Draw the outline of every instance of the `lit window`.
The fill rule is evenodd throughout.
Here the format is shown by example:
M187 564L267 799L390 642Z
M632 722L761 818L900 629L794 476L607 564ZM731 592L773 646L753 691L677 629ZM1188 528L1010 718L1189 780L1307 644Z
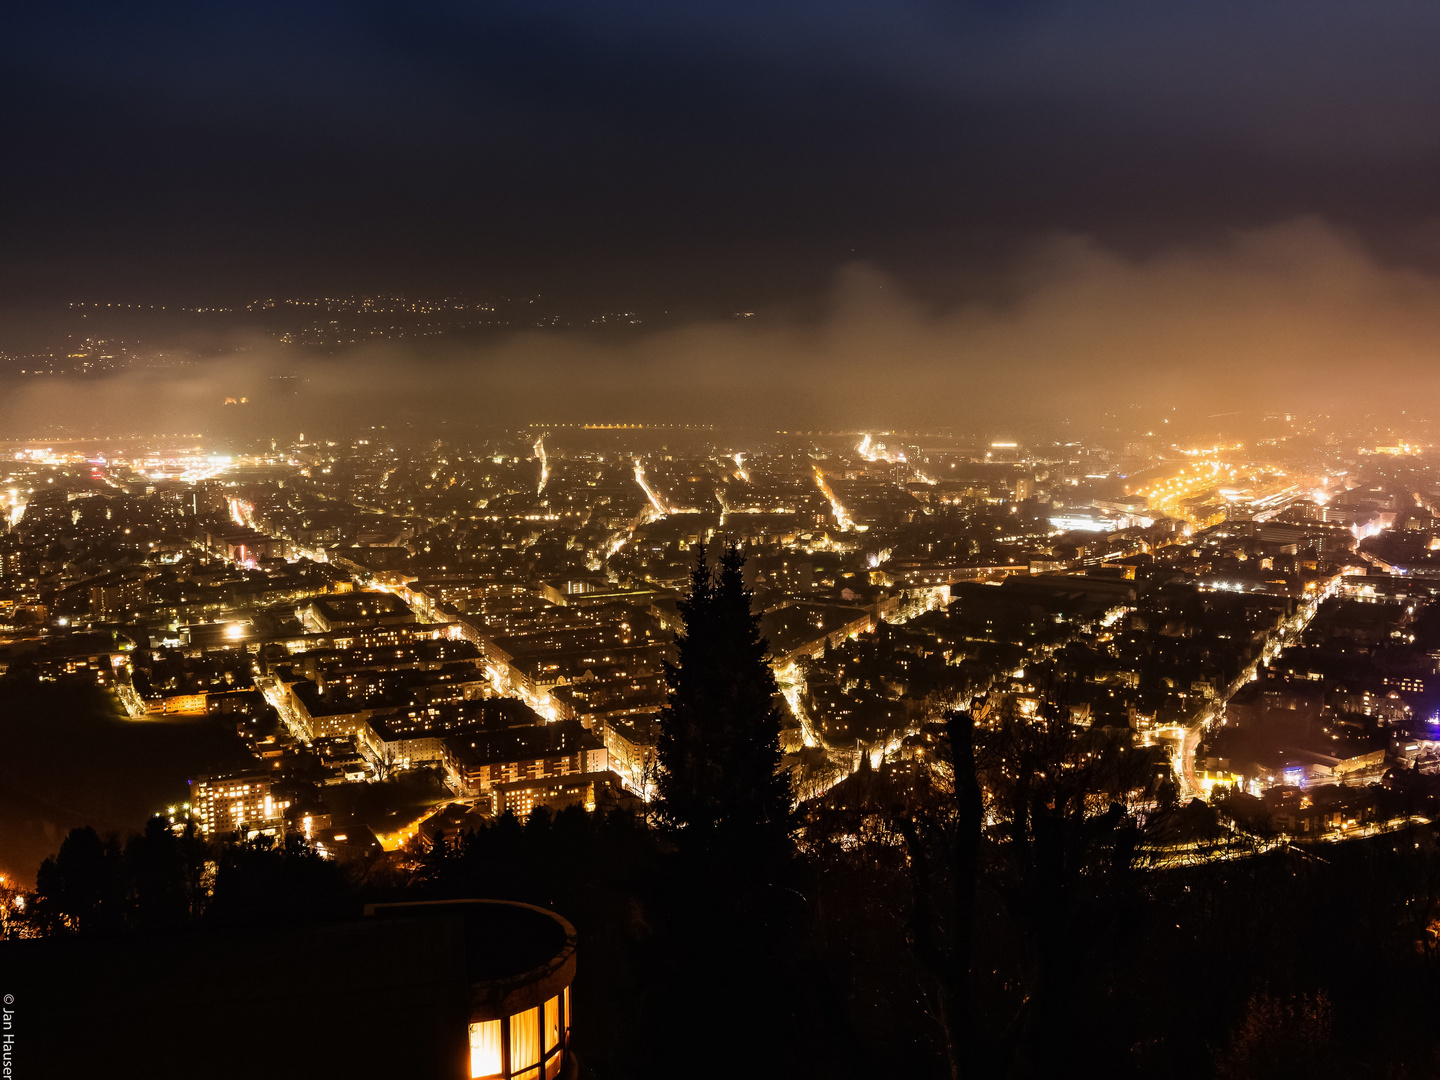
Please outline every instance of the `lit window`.
M565 1029L562 1025L562 1017L567 1013L568 989L561 992L566 996L566 1001L560 996L549 999L544 1006L544 1045L545 1051L544 1076L545 1080L556 1080L561 1071L564 1057L564 1039Z
M538 1076L540 1059L540 1011L537 1007L512 1016L509 1021L510 1033L510 1063L511 1075L517 1080L530 1080Z
M560 1041L560 1029L561 1007L559 996L547 1000L544 1006L544 1049L547 1054L557 1046Z
M501 1021L491 1020L469 1024L470 1060L470 1078L498 1077L503 1069Z

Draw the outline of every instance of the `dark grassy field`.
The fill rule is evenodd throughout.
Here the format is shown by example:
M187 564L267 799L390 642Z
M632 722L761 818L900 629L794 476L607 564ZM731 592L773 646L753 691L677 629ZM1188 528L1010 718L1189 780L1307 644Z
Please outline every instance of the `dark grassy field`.
M128 720L112 695L92 687L0 679L0 870L31 882L42 859L55 851L70 828L89 824L102 834L114 832L123 838L140 830L150 815L187 798L187 780L199 774L238 768L252 761L230 724L201 718Z

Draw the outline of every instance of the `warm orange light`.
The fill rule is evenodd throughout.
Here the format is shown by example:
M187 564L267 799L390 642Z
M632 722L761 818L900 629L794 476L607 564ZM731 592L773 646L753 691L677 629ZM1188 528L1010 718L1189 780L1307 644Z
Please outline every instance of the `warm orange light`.
M544 1006L544 1049L547 1054L561 1042L561 1002L558 996L547 1000Z
M513 1073L539 1064L541 1059L540 1042L540 1020L539 1009L533 1008L511 1016L509 1024L510 1030L510 1043L511 1069Z
M470 1057L470 1078L496 1077L500 1075L503 1067L502 1054L502 1033L500 1019L471 1023L469 1027Z

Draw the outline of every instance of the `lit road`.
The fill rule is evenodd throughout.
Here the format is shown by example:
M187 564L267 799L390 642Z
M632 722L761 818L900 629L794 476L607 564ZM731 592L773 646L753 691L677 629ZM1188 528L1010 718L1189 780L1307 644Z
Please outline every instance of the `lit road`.
M1201 721L1185 729L1180 745L1177 774L1180 778L1183 797L1187 799L1201 793L1201 787L1195 774L1195 755L1202 732L1208 728L1217 714L1207 712Z
M236 524L259 532L267 532L256 524L253 514L253 506L247 502L233 497L228 500L231 517ZM325 563L329 561L329 555L322 549L304 547L292 540L288 541L293 552L314 562Z
M889 755L898 750L903 740L914 729L908 729L893 736L885 742L864 746L858 741L854 747L837 748L829 745L817 731L801 700L805 687L804 677L798 665L792 662L775 669L777 682L800 726L802 743L807 747L823 749L828 760L836 767L833 774L820 783L810 782L801 801L807 801L819 797L853 773L860 765L859 756L862 752L867 754L873 767L878 769Z
M558 711L548 692L532 693L524 687L514 683L503 666L488 662L485 666L485 673L497 695L503 697L510 697L521 701L547 722L552 722L558 719Z
M856 452L867 462L905 463L907 459L903 452L893 452L883 447L873 444L871 435L866 433L856 448Z
M133 686L128 680L124 681L117 677L115 684L115 689L117 696L131 719L143 718L146 714L144 703Z
M1180 781L1183 799L1207 796L1195 773L1195 755L1202 733L1223 717L1228 700L1242 688L1257 677L1259 667L1273 659L1285 646L1298 641L1324 601L1334 595L1342 579L1337 577L1297 607L1296 612L1273 631L1262 648L1260 658L1245 669L1241 674L1214 703L1200 714L1192 724L1187 726L1172 767Z
M630 523L626 529L617 531L609 540L606 551L606 558L614 556L632 539L635 532L638 528L652 519L653 507L647 503Z
M388 852L400 849L410 840L414 838L421 826L432 817L448 808L453 800L447 799L432 807L410 823L391 832L376 835L383 850Z
M1344 828L1323 834L1322 839L1327 842L1339 842L1345 840L1367 838L1398 831L1417 825L1429 825L1432 819L1419 815L1409 815L1349 828Z
M0 521L8 522L11 528L19 525L27 505L27 499L20 491L18 487L8 489L5 495L0 497Z
M634 469L635 479L644 492L656 515L662 518L674 513L673 509L663 497L648 482L642 462L637 456L634 460Z
M833 514L841 531L851 531L857 529L848 511L838 499L826 479L822 471L818 466L814 466L814 472L817 485L826 499L830 502Z
M273 676L255 676L255 683L267 700L276 710L282 721L297 740L308 744L309 736L298 716L291 705L284 685Z
M537 488L537 496L542 494L547 482L549 474L548 459L544 445L544 434L542 433L535 443L533 448L540 462L541 470Z
M1230 825L1233 841L1184 843L1149 849L1143 865L1145 869L1158 870L1181 868L1204 863L1240 860L1291 847L1298 840L1303 841L1298 850L1306 850L1310 843L1337 843L1350 840L1371 838L1431 823L1431 819L1418 815L1410 815L1334 830L1302 838L1285 833L1263 838L1246 836Z
M801 699L805 686L804 678L798 666L792 662L777 670L775 674L782 693L800 724L803 743L809 747L823 746L822 741L814 729L812 720L804 708Z

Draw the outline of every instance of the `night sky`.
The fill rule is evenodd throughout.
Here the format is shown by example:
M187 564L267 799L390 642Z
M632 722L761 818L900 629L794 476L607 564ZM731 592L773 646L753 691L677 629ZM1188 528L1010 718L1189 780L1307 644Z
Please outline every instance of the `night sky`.
M1234 411L1440 406L1440 4L1415 2L969 3L774 0L764 3L107 3L11 10L0 34L0 229L0 381L94 336L204 361L84 381L21 379L0 396L0 431L214 428L226 397L249 396L255 431L410 414L509 421L737 419L775 427L1093 421L1139 406L1206 416ZM513 329L487 338L384 339L332 357L281 346L277 328L237 319L117 323L78 315L67 302L237 306L258 298L381 296L529 299L568 330ZM636 312L640 326L596 332L597 314ZM308 393L281 401L268 390L299 371Z
M1440 246L1440 7L1432 3L1206 2L750 2L126 3L12 5L0 35L1 285L10 299L185 297L196 301L345 291L540 292L578 303L713 312L820 296L845 262L865 261L923 296L963 293L1056 234L1074 234L1135 257L1305 217L1321 219L1387 261L1430 267Z

